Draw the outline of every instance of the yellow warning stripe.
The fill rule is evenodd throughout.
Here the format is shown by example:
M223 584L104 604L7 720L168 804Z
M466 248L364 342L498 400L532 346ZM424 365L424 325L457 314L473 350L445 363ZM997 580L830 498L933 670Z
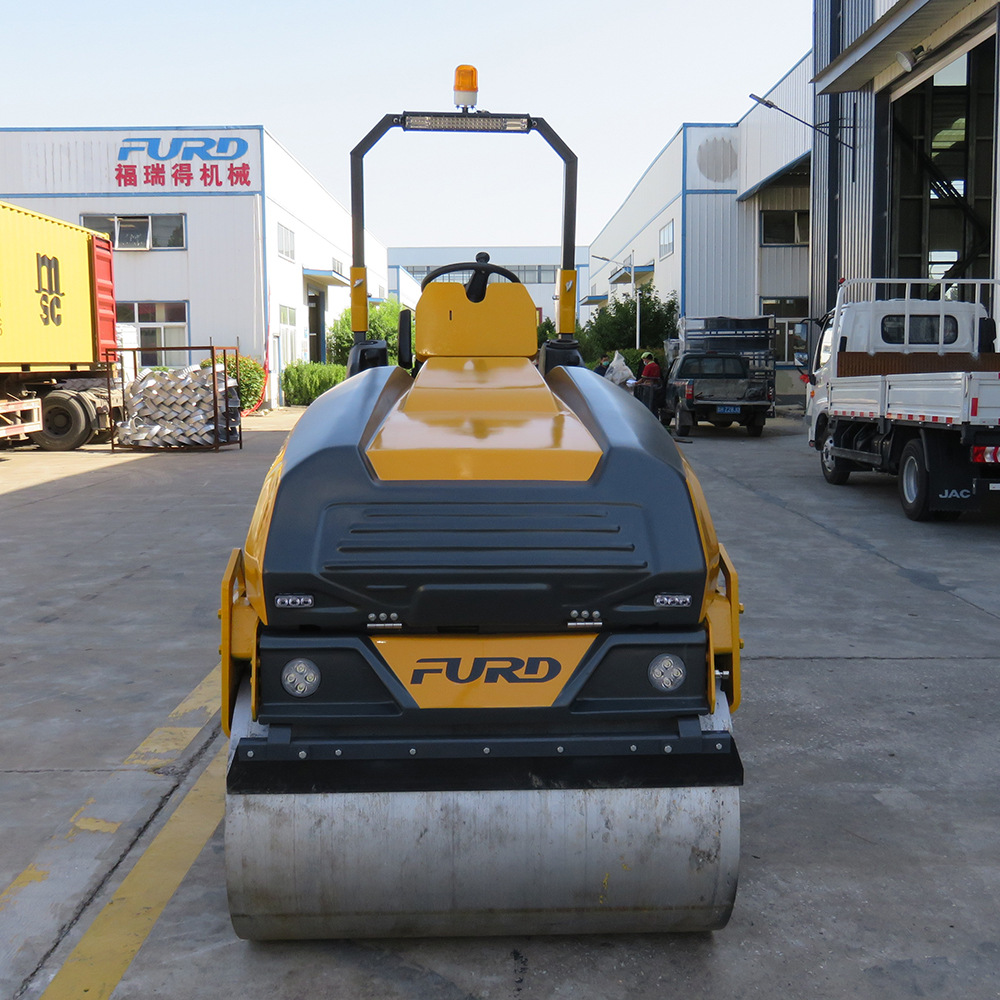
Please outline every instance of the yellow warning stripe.
M124 761L124 766L140 766L146 768L157 768L174 761L198 734L202 727L157 727Z
M202 712L205 722L219 710L221 674L221 665L217 664L199 684L167 717L173 721L195 712Z
M107 1000L115 990L164 909L223 818L226 751L224 746L212 761L80 940L42 996L42 1000Z
M198 711L204 713L204 721L199 727L158 727L124 761L122 767L160 768L176 760L220 706L220 665L216 665L191 693L187 695L169 715L168 719L179 719ZM82 815L96 801L91 797L70 818L70 830L64 839L71 840L80 830L112 834L116 832L120 824ZM49 871L43 871L30 864L0 894L0 910L4 909L27 885L48 879L53 874Z

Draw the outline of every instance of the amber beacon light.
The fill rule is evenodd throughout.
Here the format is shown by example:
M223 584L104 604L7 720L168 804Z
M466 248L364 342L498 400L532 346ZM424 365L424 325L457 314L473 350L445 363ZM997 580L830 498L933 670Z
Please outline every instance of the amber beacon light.
M455 71L454 94L454 102L457 107L465 109L473 108L476 104L478 95L478 77L476 68L469 65L459 65Z

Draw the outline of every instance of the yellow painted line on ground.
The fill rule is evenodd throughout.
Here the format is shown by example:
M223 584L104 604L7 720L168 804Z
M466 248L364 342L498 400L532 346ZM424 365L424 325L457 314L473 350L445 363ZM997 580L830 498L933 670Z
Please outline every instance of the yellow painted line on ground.
M192 692L188 694L168 716L169 720L180 720L197 712L203 717L197 726L163 726L156 729L125 759L124 766L137 766L151 768L161 767L175 761L202 729L203 725L220 709L221 673L221 663L213 668Z
M221 663L216 665L202 681L170 714L168 718L172 720L179 719L193 712L200 711L205 715L205 721L220 709L221 676Z
M125 766L159 767L174 761L200 732L202 727L157 727L124 761Z
M158 727L125 760L122 766L161 767L174 761L201 730L204 724L199 727ZM187 695L169 715L169 719L178 719L199 710L205 713L205 723L221 706L221 664L217 664L191 693ZM81 831L114 834L121 824L82 815L95 802L91 796L70 818L68 832L60 839L71 840ZM39 870L34 864L29 864L0 894L0 911L27 885L47 879L51 873Z
M49 872L38 868L32 863L14 879L0 895L0 910L4 909L8 902L12 900L16 894L28 885L35 882L45 882L49 876Z
M42 1000L107 1000L113 993L164 909L223 818L226 751L223 747L182 801L71 953L42 996Z
M71 840L81 831L114 834L120 827L120 822L109 821L94 817L82 815L95 803L95 799L91 796L70 819L71 828L64 839Z

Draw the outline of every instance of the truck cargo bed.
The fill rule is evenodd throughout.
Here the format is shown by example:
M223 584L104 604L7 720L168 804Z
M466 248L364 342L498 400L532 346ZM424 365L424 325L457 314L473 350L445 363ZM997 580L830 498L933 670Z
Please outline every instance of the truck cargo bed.
M840 417L867 419L887 419L921 423L954 424L970 424L980 426L994 426L1000 424L1000 373L951 371L942 373L928 372L874 376L839 377L830 386L830 415Z

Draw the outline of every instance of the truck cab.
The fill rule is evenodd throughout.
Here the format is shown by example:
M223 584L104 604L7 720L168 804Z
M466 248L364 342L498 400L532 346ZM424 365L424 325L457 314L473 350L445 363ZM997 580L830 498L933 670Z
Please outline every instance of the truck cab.
M962 367L967 357L995 350L996 325L980 302L893 298L883 300L839 303L831 314L816 344L811 377L812 388L807 398L806 411L809 427L809 443L814 446L828 416L831 380L838 378L933 370L942 371Z

